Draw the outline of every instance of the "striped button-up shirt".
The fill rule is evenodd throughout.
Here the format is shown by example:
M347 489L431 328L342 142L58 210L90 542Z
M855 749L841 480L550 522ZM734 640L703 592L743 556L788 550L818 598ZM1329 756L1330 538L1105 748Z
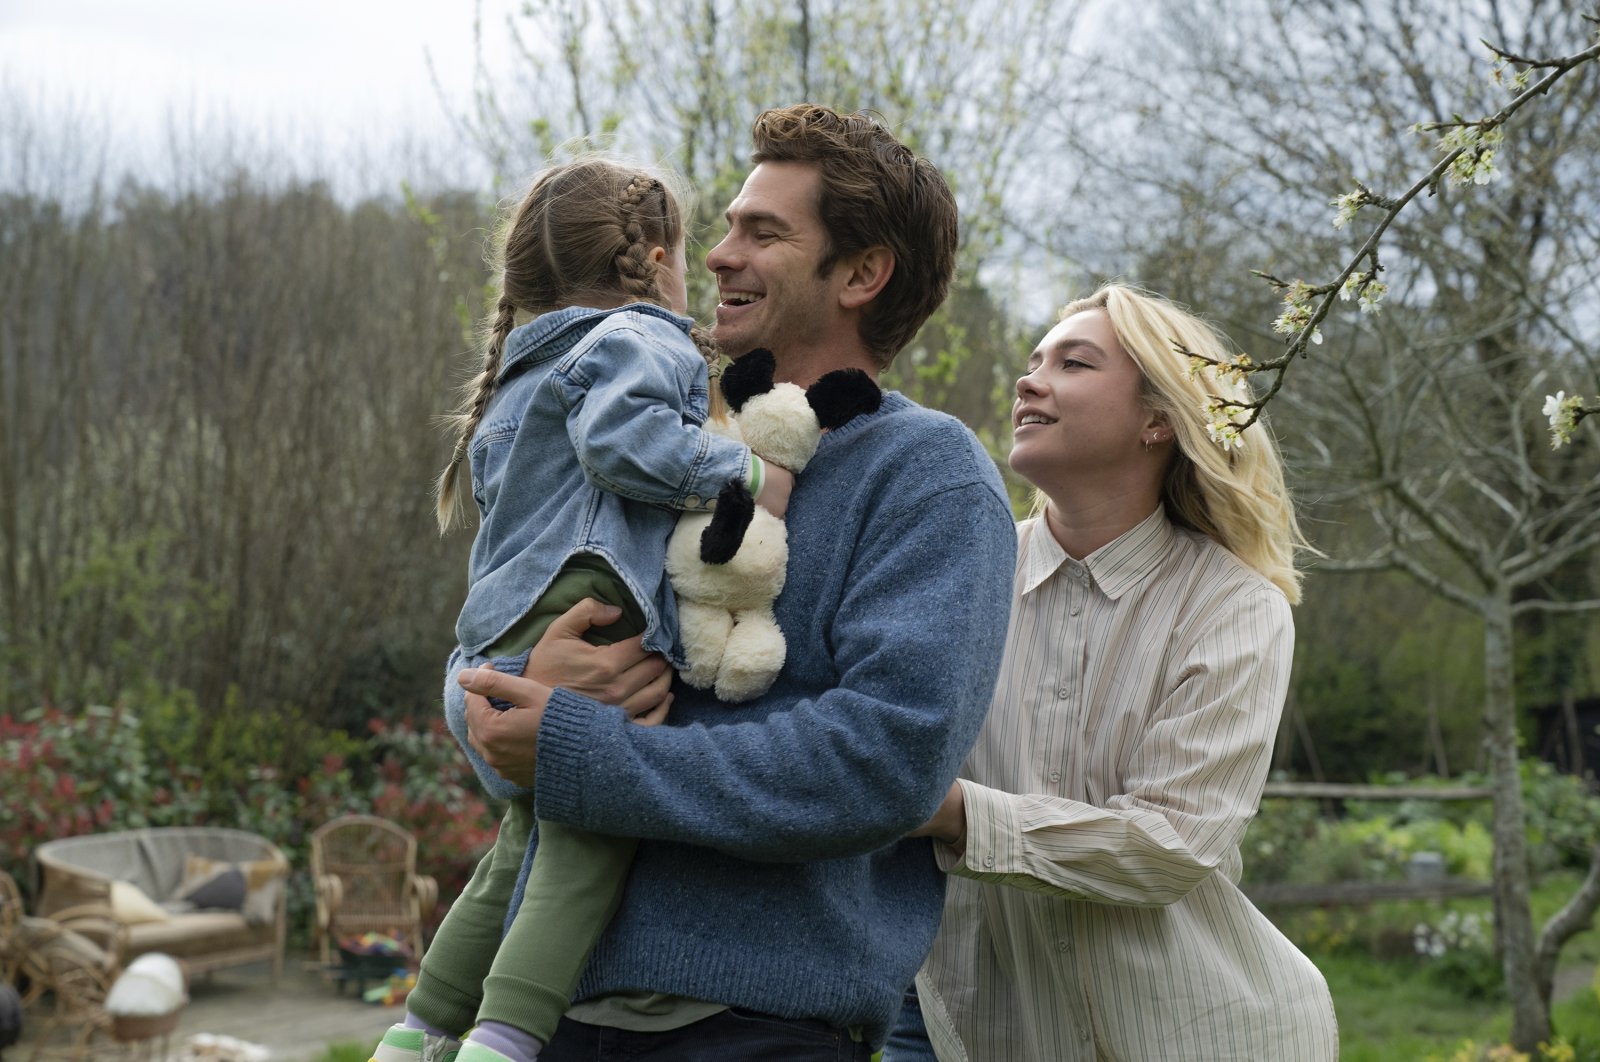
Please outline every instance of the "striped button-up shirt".
M941 863L952 876L941 930L917 984L939 1058L989 1062L1213 1060L1320 1062L1337 1056L1337 1030L1330 997L1321 973L1241 894L1239 842L1259 803L1288 681L1294 640L1290 608L1281 590L1203 535L1177 528L1159 511L1081 562L1068 557L1040 519L1022 524L1008 645L988 721L962 775L968 829L964 852L937 846Z

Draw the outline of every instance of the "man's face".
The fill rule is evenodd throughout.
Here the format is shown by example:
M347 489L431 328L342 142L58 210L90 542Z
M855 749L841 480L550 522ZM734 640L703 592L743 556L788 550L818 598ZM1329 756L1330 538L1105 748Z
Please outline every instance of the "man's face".
M764 162L756 166L727 210L728 234L707 255L707 266L717 277L720 297L713 337L724 351L736 357L761 346L773 351L781 367L787 355L791 360L826 342L844 317L837 291L848 268L841 263L819 276L818 268L829 241L818 213L820 174L814 163Z

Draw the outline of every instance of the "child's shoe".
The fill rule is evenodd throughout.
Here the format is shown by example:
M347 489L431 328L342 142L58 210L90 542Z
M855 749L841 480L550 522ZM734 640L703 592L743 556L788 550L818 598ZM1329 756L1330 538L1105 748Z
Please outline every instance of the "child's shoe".
M463 1043L460 1052L455 1058L455 1062L514 1062L511 1058L492 1047L469 1040Z
M450 1037L430 1035L423 1030L396 1024L389 1028L368 1062L457 1062L462 1045L460 1041Z

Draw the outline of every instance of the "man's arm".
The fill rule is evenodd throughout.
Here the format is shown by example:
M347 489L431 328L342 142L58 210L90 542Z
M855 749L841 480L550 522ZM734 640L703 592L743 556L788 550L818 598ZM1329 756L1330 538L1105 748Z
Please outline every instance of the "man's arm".
M582 638L590 626L605 626L621 617L620 608L585 598L551 623L530 656L523 678L508 676L489 668L467 669L458 674L457 681L468 692L465 711L469 741L486 763L505 780L525 788L533 787L535 775L538 727L551 687L558 684L605 704L618 706L635 723L654 726L664 721L672 702L670 668L661 654L644 650L638 636L604 646L593 646ZM518 704L518 710L500 711L489 706L488 695Z
M923 822L938 805L981 726L1002 649L1014 566L1015 537L1008 509L988 484L976 481L933 494L876 522L871 540L861 542L852 561L848 588L830 628L837 686L760 720L715 726L629 727L621 713L596 712L594 702L561 689L551 693L539 719L537 797L541 817L601 832L702 844L750 859L803 860L848 856L886 846Z

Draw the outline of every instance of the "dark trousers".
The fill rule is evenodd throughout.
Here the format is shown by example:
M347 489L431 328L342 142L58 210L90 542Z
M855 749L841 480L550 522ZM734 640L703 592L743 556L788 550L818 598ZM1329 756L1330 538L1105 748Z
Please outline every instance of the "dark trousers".
M914 986L907 991L901 1013L892 1029L884 1050L882 1062L935 1062L936 1058L923 1020L919 1001Z
M540 1053L540 1062L773 1062L869 1062L872 1053L866 1044L854 1042L846 1032L816 1020L778 1018L734 1007L678 1029L661 1032L635 1032L562 1019L552 1040Z

